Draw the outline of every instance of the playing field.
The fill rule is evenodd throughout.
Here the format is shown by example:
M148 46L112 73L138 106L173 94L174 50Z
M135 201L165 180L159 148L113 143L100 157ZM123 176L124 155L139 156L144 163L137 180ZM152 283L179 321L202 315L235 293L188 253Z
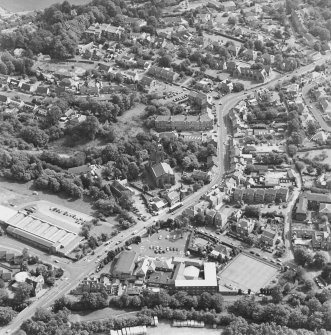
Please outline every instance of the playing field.
M220 285L232 286L237 289L247 290L250 289L254 292L259 292L261 288L265 287L271 280L275 276L278 271L277 266L269 263L247 254L241 253L227 266L221 271L217 274L220 278Z

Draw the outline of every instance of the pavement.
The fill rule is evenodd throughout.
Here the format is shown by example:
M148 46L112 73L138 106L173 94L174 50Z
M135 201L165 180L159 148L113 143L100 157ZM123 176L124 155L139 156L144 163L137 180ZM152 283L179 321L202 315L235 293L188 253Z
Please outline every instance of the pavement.
M225 147L224 143L227 138L227 130L224 122L224 118L231 109L248 94L261 87L273 87L277 82L281 82L284 78L294 75L300 75L313 70L317 64L321 64L330 56L326 55L322 56L320 60L296 70L294 73L275 79L248 90L226 96L219 100L222 104L217 106L219 127L218 128L219 144L217 150L218 165L219 169L213 177L211 183L201 188L183 201L183 206L172 213L165 213L150 219L145 222L139 222L134 226L112 238L111 242L108 246L102 245L97 248L94 255L88 257L88 261L84 258L77 262L68 264L62 259L58 259L58 264L65 270L64 279L57 281L55 287L49 290L35 302L18 314L18 315L8 326L4 327L0 330L0 335L4 334L8 334L20 328L21 323L32 316L38 308L48 308L53 304L55 300L70 292L83 278L94 272L100 255L104 255L110 250L114 248L117 242L121 242L119 246L123 245L123 241L132 236L133 232L137 235L143 235L146 231L145 227L153 225L155 220L166 220L171 217L178 215L182 211L198 202L201 196L210 190L214 185L219 184L222 180L225 168L224 167ZM293 206L299 194L295 194L292 198L291 206ZM287 237L290 227L290 220L287 220L286 235ZM290 248L290 240L286 242L287 248Z

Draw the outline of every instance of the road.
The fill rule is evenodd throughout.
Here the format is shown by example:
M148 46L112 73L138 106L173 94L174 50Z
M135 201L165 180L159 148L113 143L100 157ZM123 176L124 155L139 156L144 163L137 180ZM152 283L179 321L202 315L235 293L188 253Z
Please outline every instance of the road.
M288 203L284 219L284 237L285 253L282 258L284 262L292 261L294 259L292 250L291 245L291 235L292 211L301 192L302 188L302 180L300 174L296 171L295 170L294 174L296 181L296 188L294 188L290 201Z
M113 249L118 242L122 242L131 237L133 232L137 230L137 234L141 235L146 231L145 227L149 226L154 224L155 219L162 220L166 220L198 202L201 196L208 191L215 185L221 182L225 169L224 167L225 147L224 143L227 138L227 130L224 123L224 119L229 111L248 94L261 87L274 87L275 84L282 81L286 77L303 74L313 70L317 64L322 64L326 58L322 56L321 60L303 67L295 71L295 73L275 79L252 89L234 94L225 96L219 101L223 105L218 105L217 109L218 113L218 121L219 125L218 130L219 141L217 150L218 166L219 168L213 177L211 183L201 188L183 201L183 206L173 213L166 213L162 214L157 217L153 217L145 222L138 222L135 226L130 228L123 233L113 238L108 246L102 245L95 250L95 255L88 257L88 262L85 258L75 263L67 264L61 260L59 264L65 271L64 277L68 280L63 279L57 282L55 287L51 289L38 300L24 310L7 326L0 331L0 335L19 329L22 322L33 315L38 308L47 308L51 306L55 300L68 293L85 277L95 271L96 263L99 255L105 254L108 250ZM286 246L289 247L289 242Z
M322 111L317 108L314 104L310 102L309 92L311 88L312 88L317 84L313 82L304 86L302 89L302 97L306 105L310 107L310 110L316 120L319 124L322 129L327 132L331 132L331 127L324 119L322 115Z

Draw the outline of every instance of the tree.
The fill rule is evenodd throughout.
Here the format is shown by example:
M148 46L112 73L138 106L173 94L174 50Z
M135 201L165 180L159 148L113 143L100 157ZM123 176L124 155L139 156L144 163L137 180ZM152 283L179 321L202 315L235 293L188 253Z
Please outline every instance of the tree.
M54 105L47 111L46 118L46 124L50 126L55 125L57 124L62 115L62 112L59 106Z
M127 210L131 210L131 209L133 205L133 200L129 197L126 195L124 195L120 197L119 201L119 205L123 208Z
M99 123L98 119L94 116L88 116L85 121L82 122L80 126L81 131L80 134L83 137L87 137L92 140L94 140L96 135L99 130Z
M328 260L328 259L324 252L318 251L318 253L317 251L313 257L313 266L318 269L322 269L327 264Z
M35 127L28 126L23 128L20 134L21 137L28 143L32 143L34 146L41 147L47 144L48 140L49 139L47 134L42 130L36 127Z
M138 178L139 174L139 169L136 163L135 162L131 162L128 167L128 175L127 173L128 180L136 180Z
M244 84L243 84L239 82L234 82L233 85L233 92L239 92L244 90L245 89Z
M236 17L232 16L228 18L228 24L232 25L236 25L237 22Z
M297 169L298 169L299 172L302 172L304 170L305 166L305 164L303 162L299 161L298 160L295 164Z
M0 307L0 325L3 326L8 324L17 314L17 312L13 311L14 310L10 307Z
M311 254L308 250L303 247L296 247L294 250L294 258L297 263L302 266L305 266L309 262L311 258Z
M169 68L171 66L172 58L170 55L165 55L161 57L160 57L158 61L159 66Z
M296 155L297 151L297 146L293 145L295 144L290 144L288 147L288 154L292 157Z
M27 248L23 248L22 255L23 260L28 260L29 256L29 252Z
M18 304L20 304L26 301L30 296L33 289L34 288L30 285L26 283L19 283L16 289L14 296L14 301Z
M277 303L281 302L283 298L282 290L281 290L280 286L277 286L273 288L271 296L272 296L274 302Z

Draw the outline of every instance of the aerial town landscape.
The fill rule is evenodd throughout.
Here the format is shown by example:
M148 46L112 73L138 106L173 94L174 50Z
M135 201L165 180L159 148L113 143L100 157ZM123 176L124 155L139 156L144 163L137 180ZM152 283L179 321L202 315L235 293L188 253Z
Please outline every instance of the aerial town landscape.
M0 334L27 335L183 335L261 335L331 335L331 0L108 0L38 1L4 1L0 6Z

